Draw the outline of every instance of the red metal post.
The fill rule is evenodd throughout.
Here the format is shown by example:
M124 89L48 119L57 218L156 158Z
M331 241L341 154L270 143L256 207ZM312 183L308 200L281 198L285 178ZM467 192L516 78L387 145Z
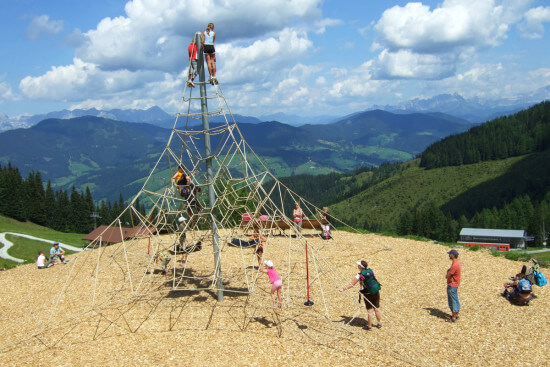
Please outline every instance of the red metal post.
M306 268L307 288L307 301L303 304L307 306L311 306L315 303L314 302L310 300L310 293L309 274L309 269L308 248L307 241L305 242L306 260Z

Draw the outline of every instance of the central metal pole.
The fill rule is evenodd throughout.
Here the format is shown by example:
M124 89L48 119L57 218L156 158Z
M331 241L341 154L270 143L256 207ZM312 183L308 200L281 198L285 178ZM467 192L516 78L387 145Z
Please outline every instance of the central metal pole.
M206 170L208 187L211 222L213 246L215 265L215 271L218 302L224 301L223 290L221 262L218 231L214 207L216 199L213 183L213 175L211 149L208 114L206 86L205 84L204 57L201 42L201 32L195 33L195 39L197 47L197 69L199 79L201 102L202 122L203 126Z

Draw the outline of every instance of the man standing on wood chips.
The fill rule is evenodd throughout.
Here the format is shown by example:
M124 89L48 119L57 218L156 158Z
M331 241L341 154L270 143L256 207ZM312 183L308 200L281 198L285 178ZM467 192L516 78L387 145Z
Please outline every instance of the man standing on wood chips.
M459 318L460 304L457 291L460 284L461 276L461 266L458 260L458 252L453 249L448 252L449 258L452 262L451 266L448 270L446 274L448 303L452 314L450 319L446 319L447 322L455 322Z

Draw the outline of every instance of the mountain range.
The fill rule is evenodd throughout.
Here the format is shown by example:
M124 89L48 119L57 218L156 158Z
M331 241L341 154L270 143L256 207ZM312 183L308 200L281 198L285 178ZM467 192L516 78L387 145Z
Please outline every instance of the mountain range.
M69 119L86 116L100 117L120 121L138 123L148 123L156 126L170 129L174 126L175 114L169 114L156 105L152 107L144 110L136 109L122 109L100 110L94 108L88 109L81 109L54 111L46 114L28 115L24 115L13 117L9 117L0 113L0 132L20 128L28 128L35 125L42 120L51 119ZM255 123L262 122L258 118L235 114L234 117L238 122ZM211 118L211 122L224 122L223 116L215 116Z
M100 117L84 116L70 119L46 119L27 129L17 129L0 133L0 163L5 164L9 162L25 175L31 171L41 171L44 180L51 180L54 187L70 188L73 184L80 189L89 186L96 201L103 198L116 199L121 192L127 198L139 190L139 180L147 176L170 136L170 129L143 123L128 123ZM432 143L446 136L467 130L471 125L454 117L441 114L398 114L377 110L352 115L332 124L293 126L274 121L259 123L239 123L239 127L246 140L276 176L286 176L304 173L320 174L335 171L350 171L361 166L374 166L386 161L401 161L411 159ZM218 137L214 136L211 143L216 147ZM164 177L158 184L163 185L169 177Z
M458 94L443 94L430 98L423 99L417 98L392 106L388 105L384 106L376 106L374 107L391 112L397 113L430 112L439 112L458 117L473 123L481 123L505 115L509 115L529 107L535 104L550 98L550 86L546 86L538 89L530 93L519 94L514 98L488 99L476 98L466 99Z
M373 105L369 110L383 110L398 114L423 113L444 113L472 123L480 123L498 117L511 114L544 100L550 98L550 85L528 93L520 94L513 98L490 99L474 98L467 99L458 94L443 94L428 98L417 98L394 105ZM133 109L114 109L110 110L84 109L65 110L35 115L23 115L11 117L0 113L0 132L18 128L28 128L45 119L50 118L68 119L87 115L129 122L145 122L161 127L172 128L176 115L167 113L157 106L143 110ZM295 126L299 126L307 124L330 124L343 118L339 116L324 115L310 116L302 116L278 112L257 117L234 114L235 121L246 123L259 123L263 121L276 121ZM224 123L222 115L211 118L212 122Z

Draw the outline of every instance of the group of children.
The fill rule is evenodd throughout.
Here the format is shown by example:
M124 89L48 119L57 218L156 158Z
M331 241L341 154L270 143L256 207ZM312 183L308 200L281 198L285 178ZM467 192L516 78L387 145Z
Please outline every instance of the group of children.
M209 23L207 26L206 31L201 34L201 44L205 57L210 76L208 80L212 85L218 84L216 76L216 57L214 44L216 36L213 23ZM190 63L187 86L191 87L195 87L194 80L198 73L197 64L197 47L195 38L193 38L188 48L189 58Z
M66 264L69 260L64 257L65 250L61 248L59 243L55 242L51 248L49 252L49 258L47 259L44 254L44 251L39 251L38 256L36 260L36 265L38 269L45 269L50 267L58 263Z

